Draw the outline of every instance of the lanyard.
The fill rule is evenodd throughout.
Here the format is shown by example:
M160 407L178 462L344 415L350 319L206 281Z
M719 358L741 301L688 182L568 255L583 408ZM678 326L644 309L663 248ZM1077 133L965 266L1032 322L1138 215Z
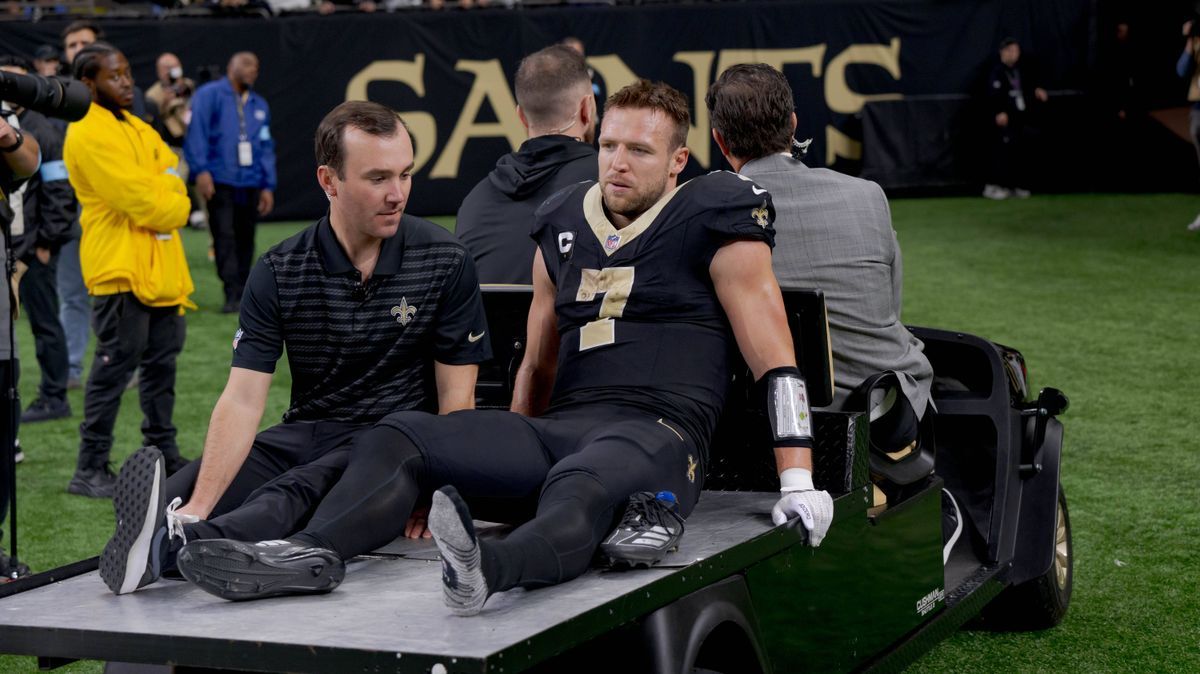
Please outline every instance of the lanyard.
M236 106L239 122L239 141L247 141L248 137L244 109L243 96L234 89ZM245 95L247 102L249 98L249 90Z

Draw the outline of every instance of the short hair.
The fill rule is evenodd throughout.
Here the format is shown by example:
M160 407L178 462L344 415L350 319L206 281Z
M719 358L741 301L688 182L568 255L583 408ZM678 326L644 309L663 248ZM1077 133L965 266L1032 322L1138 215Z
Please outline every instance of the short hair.
M590 78L585 61L579 53L563 45L552 45L527 56L521 61L516 73L514 89L517 101L531 126L561 125L573 112L578 100L579 89L586 88L590 92Z
M706 98L712 125L724 137L731 155L745 159L754 159L776 152L787 152L791 147L794 130L791 125L791 116L795 109L792 91L783 73L767 64L737 64L724 71L709 89Z
M16 67L24 70L27 72L33 72L34 69L30 61L23 57L15 55L0 55L0 67Z
M640 79L634 83L626 86L610 96L605 103L605 112L618 108L648 109L662 112L676 126L670 138L673 149L685 146L690 126L690 114L687 98L679 91L662 82L651 82L644 79Z
M101 59L113 53L122 53L114 46L105 42L97 41L81 49L76 55L72 65L72 72L75 79L81 80L85 78L94 80L102 65Z
M337 106L326 115L319 125L315 137L315 154L318 165L326 165L333 169L340 179L344 179L345 150L344 145L345 130L349 127L356 128L372 136L388 138L393 137L401 127L408 133L408 127L396 111L379 103L367 101L347 101Z
M61 33L60 37L65 40L68 35L83 30L91 30L98 41L104 38L105 34L98 24L89 20L77 20L67 25Z

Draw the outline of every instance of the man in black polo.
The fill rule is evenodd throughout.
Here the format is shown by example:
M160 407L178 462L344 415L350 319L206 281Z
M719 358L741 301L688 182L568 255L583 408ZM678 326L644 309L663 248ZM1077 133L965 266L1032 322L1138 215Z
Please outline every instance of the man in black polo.
M227 385L213 412L201 462L165 480L162 460L154 448L139 449L123 466L114 499L118 525L101 558L101 576L115 594L130 592L157 579L172 549L193 538L230 537L258 540L288 535L342 473L354 435L394 410L450 411L472 407L477 365L491 356L475 268L465 248L437 225L403 214L411 185L413 150L408 131L394 111L373 102L346 102L327 115L316 132L317 177L330 202L330 215L266 252L250 274L233 343L233 365ZM282 423L256 435L274 368L285 347L293 377L291 402ZM251 494L260 489L271 496L254 498L241 507Z
M532 264L535 248L529 237L535 210L548 198L563 187L597 177L596 153L592 145L595 133L596 103L585 61L577 52L563 45L553 45L526 57L520 64L515 79L518 114L530 138L516 152L504 155L490 174L475 186L463 202L457 215L456 236L467 246L474 258L481 282L530 284Z

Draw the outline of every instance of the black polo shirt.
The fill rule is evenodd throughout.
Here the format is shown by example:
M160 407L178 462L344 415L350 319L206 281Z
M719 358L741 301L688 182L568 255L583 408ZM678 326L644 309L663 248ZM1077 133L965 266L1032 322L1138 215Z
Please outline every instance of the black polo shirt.
M454 365L479 363L490 358L490 340L482 338L487 328L474 265L462 244L434 223L404 215L397 235L384 241L371 279L365 284L337 240L327 217L268 250L252 268L242 302L238 329L233 340L232 366L270 373L286 347L293 380L290 405L283 421L341 421L370 423L396 410L437 411L433 361Z

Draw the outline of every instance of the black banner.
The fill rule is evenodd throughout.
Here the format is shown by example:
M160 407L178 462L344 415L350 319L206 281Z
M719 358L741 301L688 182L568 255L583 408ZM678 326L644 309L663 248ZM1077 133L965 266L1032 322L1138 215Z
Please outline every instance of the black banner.
M253 50L262 59L258 90L272 106L279 175L276 218L306 220L322 213L326 203L315 183L312 137L320 118L341 100L369 98L400 109L415 136L418 170L409 211L418 214L453 214L465 193L492 168L496 159L525 140L510 84L520 57L572 34L587 44L589 62L609 93L638 77L664 80L693 97L692 173L726 166L710 136L702 97L722 69L740 62L767 62L781 68L793 85L800 122L799 137L813 137L808 163L857 173L863 157L862 112L865 104L931 96L972 95L994 61L999 38L1012 34L1024 42L1028 56L1039 58L1048 87L1083 88L1090 63L1091 0L871 1L824 0L815 2L763 2L672 5L307 16L268 20L222 18L105 22L107 39L126 51L141 87L152 84L154 60L163 50L179 54L189 75L202 65L223 65L234 51ZM42 43L60 44L61 23L0 24L0 52L30 54Z

